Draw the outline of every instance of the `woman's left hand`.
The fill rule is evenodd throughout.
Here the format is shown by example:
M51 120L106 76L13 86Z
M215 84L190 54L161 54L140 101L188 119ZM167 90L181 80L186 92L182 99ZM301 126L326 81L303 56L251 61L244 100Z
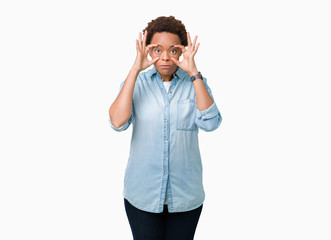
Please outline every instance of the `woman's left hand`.
M172 61L179 67L185 71L190 74L190 76L194 75L198 73L197 68L195 64L194 57L199 47L200 43L199 42L196 46L197 36L195 36L193 43L194 44L192 44L190 36L188 32L187 31L187 36L188 44L187 49L182 45L174 45L174 47L177 47L181 49L183 55L183 59L181 62L174 58L171 58Z

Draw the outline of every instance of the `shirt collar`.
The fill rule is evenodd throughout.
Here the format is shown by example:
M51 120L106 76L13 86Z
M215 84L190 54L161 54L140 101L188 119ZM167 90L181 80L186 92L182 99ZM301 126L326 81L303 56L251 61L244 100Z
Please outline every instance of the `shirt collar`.
M175 77L176 75L178 79L183 79L186 73L186 72L177 66L177 70L174 74ZM154 79L152 77L152 76L159 73L157 71L154 65L153 68L148 71L150 78Z

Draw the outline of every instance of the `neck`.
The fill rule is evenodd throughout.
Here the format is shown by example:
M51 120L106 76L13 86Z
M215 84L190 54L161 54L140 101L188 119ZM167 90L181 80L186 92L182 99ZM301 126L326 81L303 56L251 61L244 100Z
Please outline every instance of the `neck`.
M164 76L161 75L162 80L165 81L170 81L174 78L173 73L172 75Z

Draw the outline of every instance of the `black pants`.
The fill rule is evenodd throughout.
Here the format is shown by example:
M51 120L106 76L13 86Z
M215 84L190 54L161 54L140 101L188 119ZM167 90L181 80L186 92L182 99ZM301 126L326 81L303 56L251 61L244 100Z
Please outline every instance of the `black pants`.
M134 240L193 240L195 232L202 209L203 205L194 210L183 212L169 213L168 210L167 205L164 206L164 211L161 213L152 213L144 211L138 209L132 205L124 198L125 209L129 222L133 236Z

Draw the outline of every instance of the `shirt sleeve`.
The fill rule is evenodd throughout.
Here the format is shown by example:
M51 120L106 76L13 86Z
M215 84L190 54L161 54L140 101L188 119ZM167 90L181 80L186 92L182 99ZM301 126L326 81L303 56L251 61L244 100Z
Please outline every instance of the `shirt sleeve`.
M111 119L109 113L108 116L108 121L110 125L114 130L119 132L122 131L126 130L134 120L133 107L133 100L132 103L132 110L130 118L121 126L120 127L116 127L111 123ZM120 84L120 88L119 92L120 92L123 86L125 81L124 81Z
M200 129L207 132L212 131L218 128L222 121L222 117L218 108L214 100L211 90L208 85L207 83L207 79L203 77L203 82L209 94L213 100L213 104L208 108L204 110L200 111L197 107L196 110L196 115L195 122Z

